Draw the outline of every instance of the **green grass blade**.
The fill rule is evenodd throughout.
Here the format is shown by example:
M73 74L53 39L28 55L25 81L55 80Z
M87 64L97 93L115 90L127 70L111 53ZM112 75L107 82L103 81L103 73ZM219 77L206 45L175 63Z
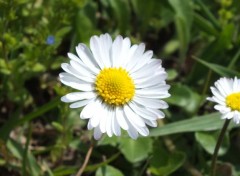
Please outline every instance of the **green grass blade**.
M169 124L156 128L152 129L150 132L150 136L161 136L174 134L179 133L193 132L200 131L209 131L221 129L224 122L225 121L220 118L220 114L218 113L214 113L206 115L196 117L189 119L176 122ZM231 128L232 127L240 126L240 125L235 125L231 124Z
M28 114L22 118L18 119L20 118L17 116L13 117L15 118L10 118L4 125L0 130L0 138L4 140L5 142L8 138L9 134L13 128L14 129L17 125L18 126L26 122L30 121L35 118L38 117L43 114L56 107L59 103L59 97L56 97L56 98L49 102L50 103L45 104L39 108L32 112Z
M207 67L211 70L213 71L221 76L225 77L229 77L240 76L240 73L230 69L222 66L220 65L215 64L207 62L194 56L192 57L200 63Z

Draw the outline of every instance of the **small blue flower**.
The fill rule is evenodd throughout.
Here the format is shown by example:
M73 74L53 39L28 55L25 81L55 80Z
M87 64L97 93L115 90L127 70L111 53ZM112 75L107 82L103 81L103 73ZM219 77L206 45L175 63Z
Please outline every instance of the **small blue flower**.
M50 34L47 38L46 42L49 46L50 45L54 44L55 41L55 37L51 35Z

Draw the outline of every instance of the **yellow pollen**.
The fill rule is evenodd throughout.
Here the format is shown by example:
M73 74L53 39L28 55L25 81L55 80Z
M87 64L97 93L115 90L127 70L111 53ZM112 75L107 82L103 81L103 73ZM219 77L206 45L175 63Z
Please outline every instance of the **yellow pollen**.
M135 93L135 86L133 81L126 70L120 67L121 68L105 68L97 75L95 84L96 86L96 90L100 97L108 104L117 106L126 104L128 102L132 99Z
M240 92L236 93L233 93L227 96L226 98L226 102L227 106L231 108L233 110L235 110L240 111Z

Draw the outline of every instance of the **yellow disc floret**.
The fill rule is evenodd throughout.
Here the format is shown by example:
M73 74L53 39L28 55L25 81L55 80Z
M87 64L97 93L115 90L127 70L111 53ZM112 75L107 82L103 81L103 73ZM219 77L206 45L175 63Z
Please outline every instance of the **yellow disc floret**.
M133 97L135 93L135 86L133 81L126 70L120 67L121 68L105 68L97 75L95 85L96 83L96 90L100 97L108 104L117 106L119 105L123 105L130 101Z
M233 110L235 110L240 111L240 92L236 93L233 93L227 96L226 98L226 102L227 106L231 108Z

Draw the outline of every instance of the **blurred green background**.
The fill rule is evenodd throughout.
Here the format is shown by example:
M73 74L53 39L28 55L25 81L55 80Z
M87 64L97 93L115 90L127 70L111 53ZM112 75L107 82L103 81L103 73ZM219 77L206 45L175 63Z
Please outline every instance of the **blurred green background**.
M204 100L210 95L209 88L218 77L240 77L240 0L234 0L91 0L0 0L0 175L23 176L61 176L74 175L82 164L90 144L92 133L86 129L86 121L78 119L81 109L72 110L65 104L60 102L60 97L67 93L71 89L61 85L57 75L61 72L60 64L68 61L67 52L75 53L75 46L79 43L89 44L90 36L108 33L113 37L120 35L131 38L132 43L144 42L148 50L153 50L156 57L162 59L165 68L169 75L167 82L171 85L170 92L172 96L166 100L170 106L166 112L166 118L159 121L159 127L151 130L150 136L134 141L124 134L120 138L104 136L96 145L83 175L90 176L166 176L170 175L177 176L207 176L217 136L223 124L219 114L214 112L212 103L208 103ZM217 171L217 176L240 176L240 129L235 125L231 124L220 151L219 164Z

